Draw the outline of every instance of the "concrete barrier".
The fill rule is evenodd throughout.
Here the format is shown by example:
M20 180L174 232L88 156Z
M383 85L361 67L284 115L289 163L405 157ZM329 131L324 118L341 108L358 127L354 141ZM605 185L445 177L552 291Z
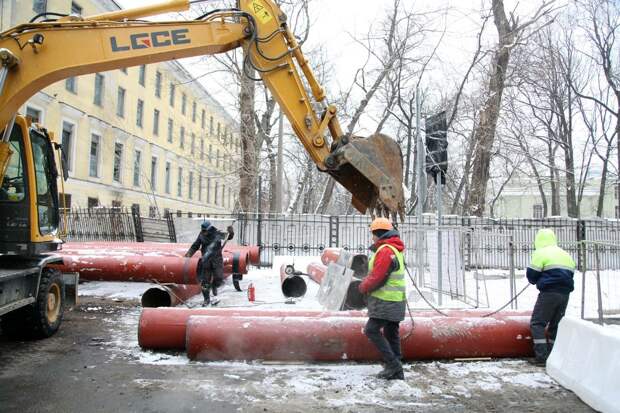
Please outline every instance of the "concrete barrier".
M564 317L560 323L555 345L547 361L547 373L564 387L573 391L586 403L596 410L604 412L620 412L620 327L611 325L607 326L602 326L573 317Z

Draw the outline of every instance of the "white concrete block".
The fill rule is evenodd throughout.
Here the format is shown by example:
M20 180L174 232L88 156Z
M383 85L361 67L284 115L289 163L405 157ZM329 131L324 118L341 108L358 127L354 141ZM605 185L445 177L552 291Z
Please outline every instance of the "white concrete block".
M579 318L566 316L560 322L557 338L552 352L547 361L547 373L564 387L573 391L586 403L596 410L606 413L620 413L620 329L616 326L602 326Z

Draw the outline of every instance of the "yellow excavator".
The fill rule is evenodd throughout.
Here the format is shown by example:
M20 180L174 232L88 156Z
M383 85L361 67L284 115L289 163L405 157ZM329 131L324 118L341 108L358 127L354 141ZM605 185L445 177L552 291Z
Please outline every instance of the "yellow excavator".
M215 9L191 21L173 21L153 22L140 19L162 13L189 10L190 0L173 0L164 3L84 17L75 15L61 16L52 13L41 15L44 21L19 25L0 34L0 197L0 315L3 331L25 327L41 338L53 334L60 324L68 290L78 280L47 267L59 259L45 253L57 250L62 241L58 238L59 208L57 184L58 172L56 159L59 147L50 131L17 113L18 109L38 91L54 82L73 76L188 57L223 53L239 46L244 50L244 67L251 67L257 72L287 117L296 135L320 170L329 174L352 194L352 205L362 213L404 218L404 199L402 185L402 153L396 142L381 133L366 138L343 134L336 113L336 106L326 104L326 95L287 24L286 16L272 0L238 0L236 9ZM306 90L305 83L310 88L311 97Z

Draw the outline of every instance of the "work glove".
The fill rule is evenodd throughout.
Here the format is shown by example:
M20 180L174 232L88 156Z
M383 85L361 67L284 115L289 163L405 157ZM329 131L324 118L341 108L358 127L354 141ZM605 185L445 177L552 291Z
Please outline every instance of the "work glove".
M227 227L228 237L227 239L230 240L234 237L234 229L232 225L230 225Z
M188 252L183 256L189 258L194 254L192 254L189 252Z

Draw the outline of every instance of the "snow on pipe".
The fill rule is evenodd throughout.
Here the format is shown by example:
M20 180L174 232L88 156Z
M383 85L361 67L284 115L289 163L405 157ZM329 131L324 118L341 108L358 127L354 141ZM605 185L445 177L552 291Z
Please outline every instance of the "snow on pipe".
M194 309L182 308L143 308L140 318L138 329L138 340L140 347L148 349L185 349L186 323L191 315L220 315L228 317L233 316L268 316L284 318L289 317L320 317L333 316L366 317L367 313L359 311L340 311L302 310L276 310L244 308L238 309L198 308Z
M334 311L312 310L277 310L246 308L235 309L229 308L198 308L192 309L180 308L144 308L140 316L138 330L138 340L140 347L147 349L185 349L186 325L189 317L193 315L219 315L228 317L239 316L266 317L279 317L278 321L290 317L311 317L315 318L336 317L351 317L365 320L368 312L362 311ZM451 318L464 318L470 320L488 320L480 317L488 312L484 310L445 310L446 314ZM531 313L522 311L504 311L495 315L492 320L501 320L513 317L529 318ZM431 310L414 311L412 316L416 319L421 318L431 318L444 317ZM527 337L529 338L529 323Z
M85 250L91 250L93 252L112 255L121 251L134 252L138 254L143 252L147 253L167 255L184 255L191 245L190 243L170 243L148 242L117 242L94 241L90 242L70 242L63 244L62 253L71 253L78 254ZM260 248L255 245L244 246L233 244L227 244L224 248L224 252L245 251L248 255L247 261L254 265L260 264Z
M281 290L284 296L288 298L296 298L304 296L307 290L307 286L305 281L300 275L295 273L295 269L293 265L282 264L280 268Z
M363 333L366 320L359 317L290 317L285 318L271 317L213 315L209 316L191 316L187 322L186 337L187 356L192 360L292 360L337 361L347 360L364 361L379 361L381 356ZM450 317L416 318L412 327L411 320L401 323L400 333L403 359L410 360L445 359L479 357L523 357L532 355L532 346L529 327L529 317L515 317L505 318L460 318Z
M320 285L325 275L327 268L325 265L318 263L310 263L307 267L307 273L310 279Z
M142 294L141 301L142 307L172 307L181 304L196 295L201 293L201 286L198 284L157 284L148 289Z
M156 280L161 283L190 284L197 284L196 272L199 256L189 258L174 256L126 255L81 255L63 254L61 250L56 254L63 257L64 265L53 265L63 272L79 272L82 279L112 281L145 281ZM228 277L231 273L242 274L247 273L247 254L239 252L223 252L224 275Z

